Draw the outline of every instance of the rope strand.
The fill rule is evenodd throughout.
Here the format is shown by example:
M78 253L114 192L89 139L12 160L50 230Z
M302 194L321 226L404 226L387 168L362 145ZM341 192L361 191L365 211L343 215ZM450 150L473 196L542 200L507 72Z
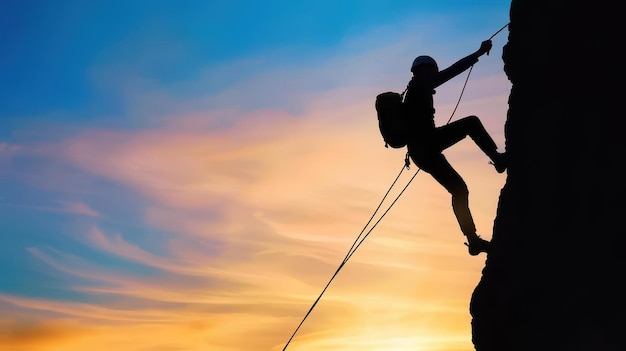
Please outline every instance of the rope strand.
M510 22L506 24L496 32L488 39L490 40L494 38L494 37L507 27L509 26Z
M359 240L368 226L371 222L382 205L390 192L400 177L404 170L405 166L403 165L399 173L383 197L375 210L361 231L348 251L344 259L314 302L292 334L288 341L283 349L283 351L287 349L287 347L308 316L312 311L334 279L352 255L364 240L365 235L360 242ZM366 237L380 220L380 218L366 235ZM388 208L385 213L390 210Z

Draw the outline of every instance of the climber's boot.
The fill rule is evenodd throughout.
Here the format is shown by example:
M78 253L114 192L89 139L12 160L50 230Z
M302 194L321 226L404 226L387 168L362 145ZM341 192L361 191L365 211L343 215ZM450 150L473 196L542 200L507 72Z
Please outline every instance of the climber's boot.
M468 247L469 254L474 257L482 252L488 253L491 245L489 241L483 239L479 236L475 234L466 236L468 242L464 244Z
M496 155L491 162L488 163L492 164L495 167L498 173L502 173L507 169L508 165L508 161L507 154L505 153L497 153Z

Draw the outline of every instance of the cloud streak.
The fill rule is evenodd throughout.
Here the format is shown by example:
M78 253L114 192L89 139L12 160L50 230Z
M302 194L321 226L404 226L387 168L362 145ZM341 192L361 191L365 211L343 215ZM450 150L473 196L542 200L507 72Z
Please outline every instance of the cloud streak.
M66 350L102 350L125 344L128 351L163 350L279 350L343 258L357 234L403 163L404 151L384 149L371 101L379 91L404 87L406 70L399 65L412 55L417 42L427 47L423 38L401 38L383 49L365 50L360 42L352 45L355 54L332 58L317 65L260 71L246 81L235 82L214 95L177 98L179 93L209 84L208 80L224 70L208 70L206 76L186 86L167 87L151 84L126 90L130 110L150 115L150 126L133 129L89 127L55 141L22 146L0 143L0 153L5 160L27 163L30 156L45 160L53 171L32 179L33 184L63 192L82 180L84 195L56 201L55 211L71 214L78 224L62 232L72 242L62 247L41 244L28 246L29 257L42 265L43 273L63 280L61 287L78 297L73 299L0 294L0 305L18 319L4 320L7 332L0 335L0 341L17 350L34 347L46 350L65 342ZM384 349L456 350L467 349L469 320L465 307L482 263L467 256L445 191L422 173L341 273L293 344L295 350L344 349L346 344L373 351ZM476 147L465 141L449 153L469 183L478 226L488 233L501 178L491 169ZM506 93L485 88L507 84L499 74L479 76L473 88L486 93L470 96L459 113L481 114L496 133L502 128L504 109L491 107L506 104ZM437 92L442 116L452 109L459 86ZM116 220L114 214L123 207L139 214L131 221ZM415 169L414 165L400 181L406 183ZM162 108L169 114L153 112Z

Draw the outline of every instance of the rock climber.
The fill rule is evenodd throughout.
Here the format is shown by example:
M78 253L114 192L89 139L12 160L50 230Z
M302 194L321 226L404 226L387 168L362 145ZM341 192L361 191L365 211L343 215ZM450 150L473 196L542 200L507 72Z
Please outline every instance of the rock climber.
M482 124L477 116L468 116L439 127L435 126L434 118L435 112L433 97L436 88L469 68L478 62L479 57L489 52L492 46L491 40L485 40L481 44L479 49L443 70L439 70L436 62L431 56L418 56L413 62L411 69L413 75L408 85L404 101L408 118L408 140L407 145L410 158L422 170L428 173L452 195L452 207L463 234L468 239L466 244L470 255L475 256L483 252L488 253L491 243L478 235L468 204L469 196L468 187L462 178L449 163L442 152L446 149L469 136L490 159L499 174L507 169L506 154L498 152L497 146Z

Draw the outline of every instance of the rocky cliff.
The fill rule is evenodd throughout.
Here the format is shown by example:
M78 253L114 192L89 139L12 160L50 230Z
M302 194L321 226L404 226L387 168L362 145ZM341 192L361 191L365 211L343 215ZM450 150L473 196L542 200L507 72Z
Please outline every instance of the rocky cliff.
M624 97L624 64L621 52L624 31L618 2L595 1L513 0L511 4L508 42L503 51L504 69L512 84L505 130L509 166L506 184L500 194L497 216L494 223L493 248L487 258L481 279L473 294L471 304L473 342L477 351L542 350L626 350L626 228L626 173L624 167L626 144Z

